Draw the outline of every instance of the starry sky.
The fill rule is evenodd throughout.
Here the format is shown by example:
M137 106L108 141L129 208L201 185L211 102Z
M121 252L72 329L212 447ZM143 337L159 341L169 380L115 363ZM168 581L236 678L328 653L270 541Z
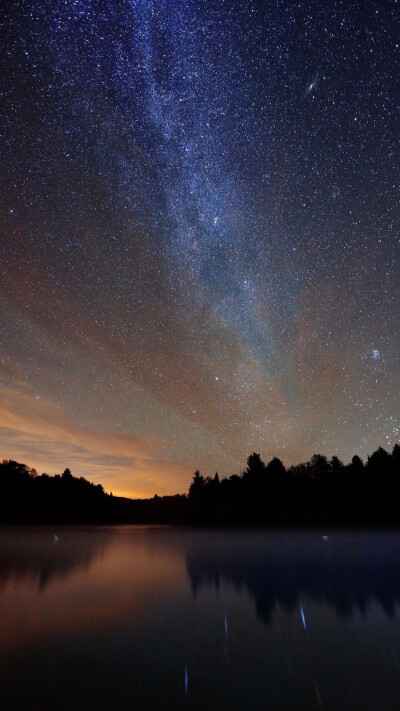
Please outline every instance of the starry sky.
M399 312L400 4L396 1L189 0L11 0L3 6L0 28L0 217L1 225L0 336L0 451L3 458L13 458L52 474L67 467L118 494L143 497L187 491L194 468L206 475L239 473L253 450L266 461L277 455L288 465L308 459L315 451L347 461L357 452L364 458L380 445L390 449L399 438L400 346Z

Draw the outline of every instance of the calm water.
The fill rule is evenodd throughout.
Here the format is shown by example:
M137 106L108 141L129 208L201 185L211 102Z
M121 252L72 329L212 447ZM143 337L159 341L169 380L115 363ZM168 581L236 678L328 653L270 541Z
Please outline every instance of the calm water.
M181 531L170 529L132 527L107 529L64 529L0 531L0 708L33 710L167 709L317 711L387 711L400 708L400 534L332 534L325 540L320 533L299 534Z

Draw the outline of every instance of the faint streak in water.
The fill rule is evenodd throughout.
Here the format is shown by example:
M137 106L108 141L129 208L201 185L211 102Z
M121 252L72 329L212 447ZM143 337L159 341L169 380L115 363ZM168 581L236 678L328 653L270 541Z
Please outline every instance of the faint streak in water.
M185 664L184 671L184 682L185 694L187 697L188 693L189 686L188 677L188 669L187 664Z
M227 639L228 637L228 624L227 615L225 615L224 618L224 623L225 635Z
M315 692L318 703L319 708L323 711L323 708L320 693L319 688L317 684L315 684Z
M307 627L304 613L303 609L304 608L300 606L300 612L303 625L304 629L307 630Z

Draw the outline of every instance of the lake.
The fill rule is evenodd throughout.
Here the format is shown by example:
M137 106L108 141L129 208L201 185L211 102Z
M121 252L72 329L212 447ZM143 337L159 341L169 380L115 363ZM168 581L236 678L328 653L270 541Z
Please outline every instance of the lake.
M400 534L396 532L370 533L296 533L252 531L205 531L150 527L90 528L63 528L0 530L0 708L8 711L166 709L317 711L385 711L400 708Z

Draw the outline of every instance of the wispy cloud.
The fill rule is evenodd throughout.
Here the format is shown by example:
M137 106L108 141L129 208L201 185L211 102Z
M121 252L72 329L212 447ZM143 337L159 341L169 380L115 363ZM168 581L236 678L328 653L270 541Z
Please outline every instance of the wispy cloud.
M189 473L185 465L158 460L160 440L142 438L133 434L123 434L96 428L76 422L64 409L49 402L34 396L28 392L8 387L0 389L0 445L3 457L22 460L41 471L45 470L51 473L70 466L76 475L85 475L117 493L134 496L149 496L177 491L182 488L182 474Z

